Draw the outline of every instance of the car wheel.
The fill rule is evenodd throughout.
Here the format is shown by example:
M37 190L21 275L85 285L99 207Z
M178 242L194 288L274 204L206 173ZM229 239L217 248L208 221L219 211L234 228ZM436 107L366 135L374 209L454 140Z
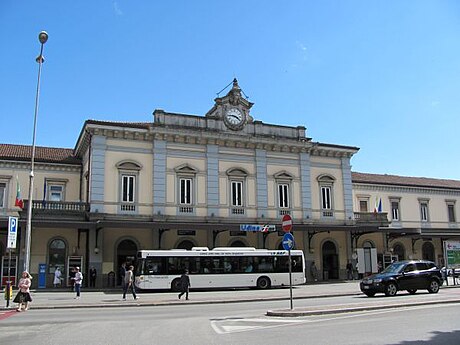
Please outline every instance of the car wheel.
M385 288L385 295L388 296L395 296L398 290L396 284L391 282L387 284Z
M179 292L180 290L180 280L181 279L177 278L173 280L171 284L171 290L174 292Z
M439 285L438 281L434 280L433 279L430 283L428 290L429 293L438 293L439 289Z
M365 294L369 297L374 297L375 296L375 292L365 292Z
M414 295L417 291L417 289L411 289L407 290L409 294Z
M262 289L266 289L270 287L271 283L269 278L265 277L260 277L257 281L257 288Z

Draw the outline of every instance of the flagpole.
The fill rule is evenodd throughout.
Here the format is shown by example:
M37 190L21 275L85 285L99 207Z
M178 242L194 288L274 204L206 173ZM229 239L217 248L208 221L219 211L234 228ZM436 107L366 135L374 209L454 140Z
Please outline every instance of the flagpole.
M32 147L31 162L31 168L29 178L30 178L29 187L28 202L27 219L25 244L24 271L29 272L30 257L31 241L31 229L32 207L34 176L35 145L36 135L36 127L39 103L40 85L40 81L42 65L44 61L43 52L44 44L48 41L48 36L47 32L43 31L39 33L39 40L41 44L40 53L36 60L39 65L35 103L35 107L33 129Z

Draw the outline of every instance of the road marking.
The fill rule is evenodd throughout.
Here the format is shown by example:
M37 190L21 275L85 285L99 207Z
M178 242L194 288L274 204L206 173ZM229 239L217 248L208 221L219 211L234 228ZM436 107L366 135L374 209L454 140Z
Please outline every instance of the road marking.
M301 319L303 320L289 319L280 319L266 318L262 317L260 318L235 318L221 319L211 320L211 325L215 332L219 334L224 334L240 332L250 331L258 329L267 328L272 328L295 324L310 322L309 320Z
M0 312L0 321L7 318L13 316L11 315L17 314L16 310L10 310L8 311L4 311Z
M246 318L232 317L211 319L211 326L217 334L225 334L243 332L247 332L262 329L288 326L292 326L309 323L310 324L361 317L368 315L374 315L390 313L394 313L394 309L387 309L383 310L376 310L352 312L345 314L340 314L335 316L327 315L319 315L298 317L294 319L290 318L276 318L272 317ZM399 308L401 310L407 310L437 308L442 307L446 305L424 305L420 306L411 306Z

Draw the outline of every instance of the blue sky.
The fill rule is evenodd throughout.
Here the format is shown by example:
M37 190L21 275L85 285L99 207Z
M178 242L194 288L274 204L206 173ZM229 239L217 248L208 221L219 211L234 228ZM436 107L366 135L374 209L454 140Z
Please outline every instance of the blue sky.
M233 1L156 1L150 0L84 1L25 1L1 0L0 5L0 28L2 32L0 75L0 95L1 143L31 145L38 66L35 59L39 52L38 33L44 29L48 32L42 76L36 145L73 148L85 119L151 122L153 109L203 116L212 106L217 93L236 77L243 90L255 104L250 112L253 117L266 123L307 127L307 136L318 142L361 147L352 160L353 171L439 178L460 179L459 139L460 109L460 1L300 1L237 0Z

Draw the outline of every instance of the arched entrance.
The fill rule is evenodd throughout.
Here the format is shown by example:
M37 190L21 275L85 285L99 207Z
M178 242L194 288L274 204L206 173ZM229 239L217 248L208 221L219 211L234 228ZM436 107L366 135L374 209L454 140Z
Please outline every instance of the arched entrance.
M177 245L177 249L183 249L190 250L195 246L193 242L189 240L183 240Z
M396 254L398 258L397 259L398 261L405 260L405 249L403 245L399 243L393 247L393 253L395 256Z
M430 242L424 242L422 248L422 258L425 260L427 260L435 262L435 252L433 244Z
M229 245L232 247L246 247L246 244L240 240L236 240L234 241Z
M338 279L339 275L338 271L338 257L337 250L335 244L331 241L327 241L323 243L322 248L323 272L323 280L334 279Z
M127 266L131 265L135 266L136 257L138 249L136 244L133 240L125 239L120 242L117 247L116 253L117 261L117 267L116 267L118 278L118 285L121 285L122 279L123 278L120 273L120 268L123 263L126 263Z

